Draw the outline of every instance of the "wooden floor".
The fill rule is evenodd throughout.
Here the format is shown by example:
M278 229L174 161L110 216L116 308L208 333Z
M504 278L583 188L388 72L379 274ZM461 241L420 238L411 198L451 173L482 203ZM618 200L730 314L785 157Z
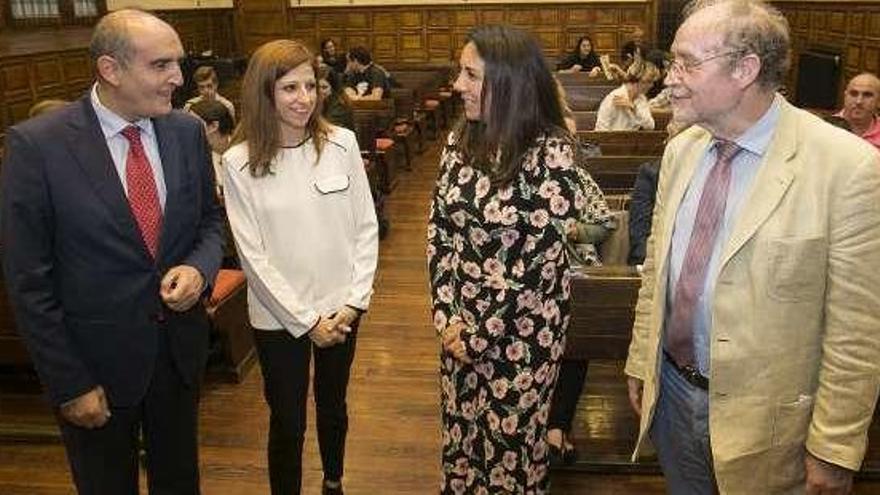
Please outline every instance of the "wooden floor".
M437 167L437 145L432 146L417 161L413 171L405 173L387 205L393 228L383 243L373 303L360 332L349 396L351 425L348 438L344 484L348 495L428 494L437 492L440 445L438 375L438 345L430 323L424 240L428 205ZM207 383L201 407L201 468L204 494L249 495L268 493L267 466L264 451L268 430L267 409L262 399L260 372L256 368L241 385ZM34 394L0 381L0 427L12 425L33 435L29 441L0 440L0 495L73 494L62 446L52 436L54 426L46 408ZM636 426L625 400L620 364L596 363L591 368L586 393L579 406L576 431L580 449L587 458L621 461L626 458ZM648 495L665 493L663 479L655 475L617 475L558 472L553 475L553 494L629 494ZM318 494L322 474L311 416L304 461L304 494ZM858 494L880 493L880 484L859 483Z

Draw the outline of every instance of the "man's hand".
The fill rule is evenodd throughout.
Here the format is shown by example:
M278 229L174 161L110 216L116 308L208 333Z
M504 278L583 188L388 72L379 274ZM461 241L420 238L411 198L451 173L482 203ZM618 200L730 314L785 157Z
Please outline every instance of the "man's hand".
M638 416L641 416L642 412L642 404L643 382L641 379L627 376L628 394L631 406Z
M853 471L819 459L807 452L805 458L806 484L806 495L847 495L851 493L853 480Z
M309 337L316 346L320 348L326 348L346 341L346 334L338 330L335 320L327 317L321 316L315 328L308 333Z
M164 303L174 311L181 312L188 310L198 301L201 294L204 289L205 282L200 272L194 267L186 265L179 265L172 268L166 273L161 282L160 294Z
M473 362L468 355L466 347L460 336L461 332L466 328L465 322L456 322L446 327L441 334L442 345L444 350L452 354L454 358L464 363L469 364Z
M98 386L90 391L64 404L60 408L60 413L63 418L74 425L84 428L91 429L102 427L109 419L111 415L106 397L102 387Z

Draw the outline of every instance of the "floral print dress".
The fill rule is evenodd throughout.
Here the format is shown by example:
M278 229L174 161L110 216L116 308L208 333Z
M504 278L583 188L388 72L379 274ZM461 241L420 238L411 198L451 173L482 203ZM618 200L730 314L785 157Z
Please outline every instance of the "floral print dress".
M428 257L432 291L433 321L438 333L457 320L467 323L461 337L474 364L465 364L444 352L441 357L441 381L443 442L441 494L545 493L549 484L546 433L548 412L569 319L569 282L566 237L586 203L575 167L571 142L559 137L540 137L525 155L520 172L506 187L495 187L486 174L465 164L450 137L441 159L441 170L433 201L428 232Z

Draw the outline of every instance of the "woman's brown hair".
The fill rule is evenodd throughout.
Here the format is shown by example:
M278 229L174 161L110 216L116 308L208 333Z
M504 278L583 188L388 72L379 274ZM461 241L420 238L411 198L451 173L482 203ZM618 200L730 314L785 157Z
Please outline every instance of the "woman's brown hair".
M288 72L305 63L309 64L317 77L318 68L316 59L305 46L296 41L283 39L269 42L259 47L252 56L243 80L241 95L241 119L232 139L232 144L248 142L248 166L253 177L262 177L272 173L271 165L280 147L279 122L274 99L275 83ZM321 116L321 99L317 96L315 107L306 126L307 139L312 139L317 152L318 160L328 138L329 126Z

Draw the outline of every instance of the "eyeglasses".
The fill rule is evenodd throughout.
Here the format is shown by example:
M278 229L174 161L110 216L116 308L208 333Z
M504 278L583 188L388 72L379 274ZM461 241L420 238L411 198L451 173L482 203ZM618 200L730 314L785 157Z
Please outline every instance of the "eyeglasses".
M703 65L708 62L719 58L742 54L742 51L731 51L709 56L705 58L692 61L685 61L674 57L669 63L669 72L677 77L685 74L689 74Z

